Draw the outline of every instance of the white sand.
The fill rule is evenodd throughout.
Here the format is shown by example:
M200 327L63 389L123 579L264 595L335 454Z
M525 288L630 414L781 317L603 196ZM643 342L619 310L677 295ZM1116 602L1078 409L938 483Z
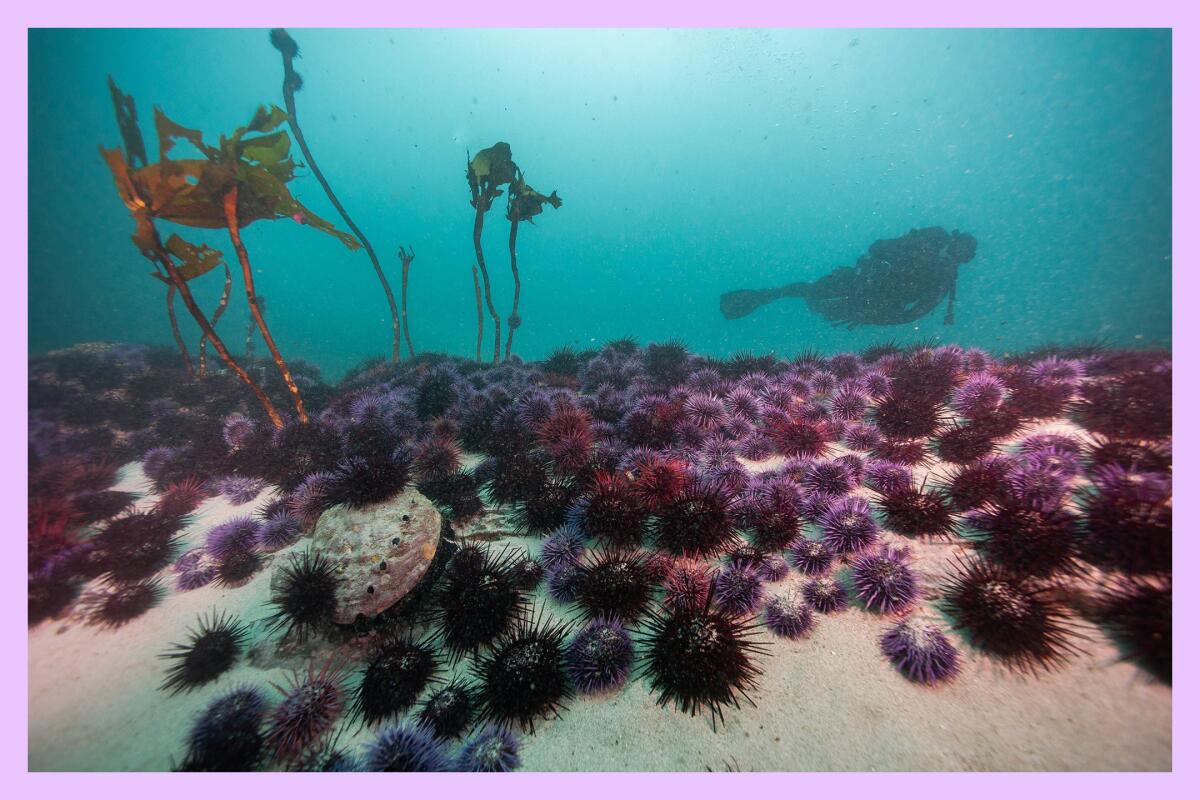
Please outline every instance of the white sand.
M561 719L546 721L523 744L525 770L1171 770L1171 691L1119 660L1107 639L1092 629L1087 650L1058 672L1033 677L1014 674L964 649L964 672L949 685L929 690L906 681L882 658L876 640L890 622L853 606L834 616L816 615L817 627L808 639L794 642L775 638L764 629L757 637L770 641L754 706L728 710L714 733L707 716L690 717L656 704L644 681L632 681L619 693L573 700ZM172 697L157 689L166 664L154 657L182 639L198 615L216 607L253 624L268 614L270 565L241 588L171 592L160 605L116 632L90 627L72 616L43 623L29 632L30 770L164 770L181 760L183 739L193 716L235 683L252 683L265 689L308 661L303 655L280 656L259 623L254 626L257 642L229 673L204 688ZM185 534L187 548L199 544L210 526L254 508L256 503L234 508L220 498L206 502ZM957 546L902 541L912 548L918 569L935 583ZM489 537L502 528L502 518L493 512L458 534ZM118 488L144 488L139 468L130 466ZM536 540L507 536L497 544L532 549ZM1039 427L1039 431L1079 432L1067 422ZM371 737L351 730L341 741L350 746ZM767 586L770 592L785 592L786 582ZM272 558L306 545L304 540Z

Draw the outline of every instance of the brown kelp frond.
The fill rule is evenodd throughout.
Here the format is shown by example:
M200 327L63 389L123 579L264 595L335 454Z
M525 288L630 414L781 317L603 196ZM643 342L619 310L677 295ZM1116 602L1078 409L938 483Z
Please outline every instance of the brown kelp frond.
M525 181L522 175L518 169L516 180L510 184L509 203L507 217L510 221L527 221L533 224L533 217L542 213L544 204L548 204L556 209L562 206L562 200L555 190L548 196L542 194L530 186Z
M173 250L163 244L154 223L156 218L187 220L190 213L199 223L212 218L212 193L218 189L214 184L236 186L235 181L257 170L278 183L278 179L265 169L250 162L225 164L210 160L194 160L190 162L162 162L134 168L133 161L144 160L144 147L138 134L123 130L128 155L119 148L99 148L112 173L118 194L135 221L134 243L145 257L167 273L169 314L173 315L173 294L177 291L201 330L230 370L252 390L275 426L282 427L282 418L262 389L234 359L197 304L189 288L189 280L175 263L177 257L192 278L211 270L220 261L220 253L209 248L193 246L181 239L172 242ZM134 100L121 92L110 77L110 87L120 127L126 129L136 117ZM165 138L167 152L177 135L199 140L199 135L166 120L159 127L161 149ZM257 115L252 124L262 126L270 123ZM181 345L181 351L190 370L190 359ZM182 341L172 318L177 343ZM223 196L218 207L224 217ZM283 193L290 199L285 186L279 183ZM239 145L243 131L234 137ZM202 202L208 192L208 205ZM210 224L199 227L218 227Z
M146 155L145 146L138 124L136 108L132 97L123 93L115 83L111 76L108 76L108 84L118 125L125 147L125 158L131 164L145 166L148 160Z
M222 135L216 148L204 142L200 131L184 127L170 119L160 108L155 108L155 123L159 144L159 161L135 168L120 150L102 150L122 199L133 212L193 227L217 229L227 227L222 202L228 187L236 183L240 190L238 227L244 227L257 220L293 218L335 237L352 250L360 247L358 240L314 214L292 196L286 185L294 178L295 163L289 155L291 141L286 131L275 131L287 118L287 112L275 106L259 107L249 123L227 136ZM170 160L169 154L181 139L196 148L204 158ZM145 233L139 229L136 241L145 250Z
M500 187L513 181L518 176L518 168L512 160L511 146L504 142L498 142L491 147L480 151L468 162L467 177L472 194L472 206L484 213L490 209L491 202L502 194Z

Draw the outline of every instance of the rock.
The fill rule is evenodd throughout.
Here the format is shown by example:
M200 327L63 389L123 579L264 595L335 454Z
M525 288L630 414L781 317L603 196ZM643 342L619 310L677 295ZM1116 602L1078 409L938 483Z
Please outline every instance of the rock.
M319 519L312 534L312 549L323 554L334 563L340 579L333 621L339 624L351 624L360 616L371 618L387 610L403 599L419 582L429 568L436 553L443 526L442 516L429 500L413 487L391 499L362 509L336 506L324 512Z

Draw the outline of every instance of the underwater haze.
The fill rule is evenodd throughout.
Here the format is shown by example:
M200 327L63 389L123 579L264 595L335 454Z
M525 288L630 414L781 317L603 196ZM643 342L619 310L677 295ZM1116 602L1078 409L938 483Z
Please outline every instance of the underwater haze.
M584 350L625 335L643 343L678 338L699 354L842 352L885 340L938 340L1000 353L1097 338L1119 347L1171 346L1171 37L1169 31L962 30L293 30L300 45L298 115L318 164L376 252L399 294L401 245L415 249L409 292L410 329L417 351L474 355L476 330L471 205L465 173L468 156L503 140L533 186L564 199L520 232L521 317L513 352L530 361L568 344ZM34 354L94 339L171 344L162 286L130 240L134 226L97 148L121 145L106 77L136 98L151 160L157 157L152 108L212 140L246 122L259 104L282 104L280 59L265 30L39 30L30 32L30 349ZM272 330L284 354L315 363L330 380L367 357L390 354L390 314L367 255L287 219L250 225L243 233ZM910 324L849 330L832 326L797 300L780 300L739 321L722 318L717 300L724 291L813 280L858 258L872 242L929 226L968 231L978 239L978 255L960 270L955 324L943 325L941 308ZM503 208L487 217L482 241L501 319L512 302ZM345 228L314 176L302 167L290 190L312 212ZM217 330L241 353L249 320L236 277L234 299ZM214 308L224 283L216 271L194 282L201 308ZM187 233L233 256L225 230ZM200 333L182 311L179 320L193 353ZM491 322L485 326L484 353L491 353Z

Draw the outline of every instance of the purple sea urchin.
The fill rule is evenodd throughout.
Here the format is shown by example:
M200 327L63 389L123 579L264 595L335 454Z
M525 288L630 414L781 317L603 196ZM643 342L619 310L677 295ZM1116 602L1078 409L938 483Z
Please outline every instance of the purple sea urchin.
M920 594L917 578L909 564L909 552L907 548L895 549L884 545L878 552L859 555L851 561L852 578L856 595L868 610L886 614L896 614L908 610Z
M765 607L764 616L766 627L777 636L792 639L805 637L810 633L815 624L811 609L804 601L802 595L794 592L786 595L774 595L769 598Z
M364 764L367 771L380 772L441 772L450 770L451 763L443 745L426 727L402 723L383 729L367 749Z
M456 770L464 772L510 772L520 768L519 741L514 733L495 725L489 725L474 736L463 746L456 763Z
M618 618L602 617L593 620L572 638L565 651L565 667L573 685L583 694L594 694L621 686L628 677L633 661L633 643Z
M187 737L187 753L180 769L184 771L239 772L256 770L262 762L265 742L262 732L262 726L268 703L258 689L245 687L228 691L209 704L193 723Z
M822 576L828 573L833 561L833 555L823 542L799 536L787 547L792 563L800 573L811 577Z
M824 545L834 554L845 554L859 552L872 545L878 539L878 528L871 511L870 504L862 498L855 496L849 496L833 502L821 517L821 524Z
M222 477L216 480L213 485L217 493L227 498L232 505L244 505L254 500L262 490L265 484L262 480L250 477L233 475Z
M554 569L565 564L577 562L582 554L586 543L586 537L577 525L569 523L559 528L542 542L539 555L539 561L548 569Z
M985 373L978 373L969 376L955 392L951 404L956 411L969 419L979 419L994 413L1000 406L1004 398L1005 390L1003 383L995 376Z
M285 510L278 512L264 520L259 526L256 541L257 545L264 550L272 551L281 549L293 543L299 538L301 531L300 521Z
M206 535L205 548L214 558L223 561L235 554L253 550L257 543L260 524L250 516L239 516L213 527Z
M952 679L959 672L959 656L955 647L935 623L909 618L898 622L881 636L880 645L883 653L897 670L914 682L931 685Z
M759 567L759 573L763 579L769 582L777 582L783 580L787 575L789 570L787 562L783 557L776 553L768 553L763 556L762 562Z
M821 577L806 583L803 589L803 596L810 606L821 613L828 614L844 610L848 605L848 598L845 590L840 583L834 577Z
M749 614L756 611L761 603L763 592L761 580L758 570L754 566L743 563L733 563L719 572L716 577L714 597L717 605L722 609L739 616Z

